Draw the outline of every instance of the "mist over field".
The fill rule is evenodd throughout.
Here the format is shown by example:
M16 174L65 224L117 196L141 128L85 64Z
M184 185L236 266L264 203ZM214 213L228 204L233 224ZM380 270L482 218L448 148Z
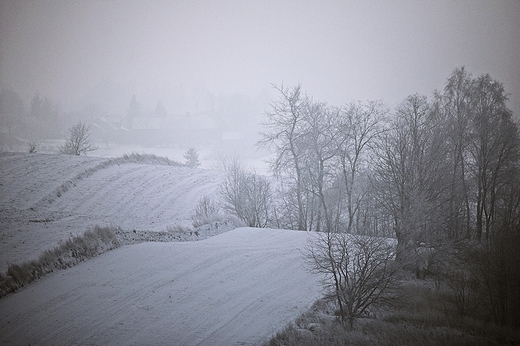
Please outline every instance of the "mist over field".
M35 129L24 136L40 141L49 137L65 138L66 129L79 120L89 123L99 120L105 132L125 125L135 131L123 139L111 136L105 141L160 145L228 139L249 139L234 147L251 146L272 100L278 97L271 84L291 86L301 83L308 94L318 100L339 106L352 101L382 100L387 108L393 108L411 93L430 94L441 87L453 68L464 66L474 74L488 73L505 85L514 114L520 114L520 70L517 57L520 50L520 6L515 1L450 1L428 2L404 1L383 3L376 1L332 1L325 4L315 1L263 1L259 2L225 1L208 2L204 1L36 1L24 2L7 0L0 3L0 89L12 91L21 96L23 116L31 111L31 102L36 94L56 105L57 120L51 129ZM135 124L123 124L134 94L141 111ZM155 131L168 129L170 134L158 139ZM1 131L4 138L9 126L4 124Z
M520 344L520 5L517 0L347 1L132 0L128 1L5 0L0 2L0 344L69 344L282 345L465 345Z

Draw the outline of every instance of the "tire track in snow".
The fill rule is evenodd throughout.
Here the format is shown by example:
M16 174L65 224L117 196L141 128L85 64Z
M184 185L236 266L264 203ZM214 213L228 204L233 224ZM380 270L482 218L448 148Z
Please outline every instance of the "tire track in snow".
M64 182L75 179L74 177L106 160L97 158L77 157L66 155L26 154L0 153L0 210L5 209L26 209L30 207L37 201L44 198L60 187Z

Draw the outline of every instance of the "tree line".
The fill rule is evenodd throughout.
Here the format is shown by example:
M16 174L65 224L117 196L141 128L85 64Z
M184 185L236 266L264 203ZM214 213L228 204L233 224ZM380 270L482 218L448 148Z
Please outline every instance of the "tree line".
M409 95L391 112L380 101L352 102L339 107L315 100L303 92L301 84L293 87L275 86L279 96L271 105L259 145L271 149L274 155L269 167L277 179L253 178L255 172L247 172L237 164L228 167L226 181L220 189L225 210L236 215L250 226L317 231L323 234L307 255L313 269L330 275L328 282L340 306L352 304L352 263L366 261L367 255L360 250L348 249L347 243L359 242L359 249L366 248L367 241L358 236L391 237L397 240L395 257L402 267L415 270L418 277L433 276L438 285L446 285L461 315L479 312L481 318L493 318L497 323L520 326L520 299L517 289L520 284L520 144L517 125L507 104L508 99L503 84L486 74L474 77L463 67L453 70L442 89L429 97L417 94ZM386 248L385 262L366 262L385 269L371 278L390 280L388 268L389 253ZM353 311L345 314L352 318Z
M421 242L433 242L439 239L488 239L505 227L519 227L519 147L518 126L507 106L507 95L502 84L486 75L474 77L463 68L458 68L449 77L443 90L435 92L432 98L417 94L409 96L390 113L380 101L357 102L338 107L314 100L302 91L301 84L292 88L278 87L279 99L272 103L260 144L273 150L275 157L271 164L272 171L280 180L284 196L277 209L280 226L292 229L341 232L387 236L395 235L403 252Z

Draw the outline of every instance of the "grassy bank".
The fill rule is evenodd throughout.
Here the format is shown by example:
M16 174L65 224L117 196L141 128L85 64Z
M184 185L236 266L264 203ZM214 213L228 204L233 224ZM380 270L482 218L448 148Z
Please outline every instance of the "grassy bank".
M17 290L22 287L54 271L71 267L85 260L96 256L110 250L117 248L120 244L115 234L117 227L100 227L96 226L79 236L74 236L62 242L54 248L44 251L37 259L24 262L10 264L6 273L0 273L0 298Z

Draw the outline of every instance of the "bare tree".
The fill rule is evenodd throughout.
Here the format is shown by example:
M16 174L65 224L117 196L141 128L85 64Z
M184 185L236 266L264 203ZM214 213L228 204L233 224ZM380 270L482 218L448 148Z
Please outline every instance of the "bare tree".
M304 187L304 176L301 158L302 155L297 143L301 142L304 113L303 111L308 100L307 96L302 93L300 84L291 89L282 87L273 86L279 91L280 95L279 100L271 104L272 111L268 113L268 121L264 124L267 130L261 134L263 138L258 144L262 146L274 147L276 155L276 157L272 164L273 171L277 174L289 173L289 176L294 179L295 192L297 204L298 222L297 228L301 230L307 230L307 218L305 206Z
M383 133L384 129L382 125L387 112L383 107L382 103L378 101L372 101L365 104L359 103L352 103L343 107L341 111L341 118L339 127L341 135L340 146L338 152L337 157L341 171L341 176L345 191L346 199L345 208L346 206L348 219L347 228L347 232L351 232L357 217L361 203L367 192L368 179L364 179L366 184L361 183L359 175L362 170L368 171L369 152L374 149L375 140ZM359 232L361 227L357 227L357 232Z
M470 124L472 109L471 75L463 67L455 70L449 78L443 92L435 94L435 103L445 131L448 153L451 165L447 167L450 175L450 186L448 200L448 215L447 230L448 236L454 239L461 236L470 238L471 220L469 170L470 162L468 162L471 131Z
M195 211L194 215L192 217L194 227L198 227L210 221L214 218L218 216L219 211L218 204L209 197L210 196L204 195L198 202Z
M408 97L397 109L391 129L384 135L376 163L373 182L377 192L378 201L393 218L395 235L398 241L398 258L403 259L412 252L419 241L424 241L424 237L434 236L432 231L437 229L437 225L441 221L438 214L442 201L440 197L446 186L445 154L443 141L439 139L436 119L432 115L429 104L426 97L417 94Z
M477 206L476 215L476 237L480 240L484 232L488 238L495 228L496 211L502 187L512 176L511 171L519 160L518 151L519 145L517 128L511 119L513 114L506 106L507 96L502 84L494 80L488 75L483 75L473 81L472 91L474 106L474 115L472 119L471 153L473 158L473 173L476 179L476 202Z
M328 231L335 231L338 227L334 211L331 207L331 203L338 203L338 198L331 198L331 189L336 180L336 174L334 166L334 160L341 145L340 132L337 125L338 121L338 109L326 105L325 103L308 101L304 111L305 128L301 135L303 143L299 145L302 149L302 159L305 175L310 182L304 186L314 197L318 202L318 209L313 211L317 212L316 226L315 230L319 231L324 229Z
M240 163L238 159L234 158L229 162L224 163L225 171L225 179L219 187L219 193L222 203L222 209L236 216L243 221L250 227L266 227L269 223L271 219L270 215L272 210L272 190L268 179L253 172L246 172Z
M444 125L445 141L449 144L445 148L451 165L445 167L450 177L449 192L446 196L448 203L447 214L448 218L447 227L448 235L453 238L469 237L474 236L479 240L484 236L489 237L496 226L501 226L497 221L497 213L504 200L508 199L508 187L515 176L515 167L519 159L518 127L512 120L512 112L506 107L507 97L503 85L486 74L474 79L463 67L455 70L449 78L443 92L436 94L436 105L439 116Z
M64 145L59 147L59 151L64 154L81 156L79 155L87 155L87 153L99 149L92 142L90 139L90 132L89 134L90 127L80 121L79 123L70 128L68 132L68 136Z
M328 298L337 301L340 319L352 328L355 319L363 315L375 304L387 302L391 299L398 284L398 267L394 264L395 254L395 246L388 239L341 233L324 232L317 233L309 243L305 256L306 264L311 271L324 275L323 285L329 291Z

